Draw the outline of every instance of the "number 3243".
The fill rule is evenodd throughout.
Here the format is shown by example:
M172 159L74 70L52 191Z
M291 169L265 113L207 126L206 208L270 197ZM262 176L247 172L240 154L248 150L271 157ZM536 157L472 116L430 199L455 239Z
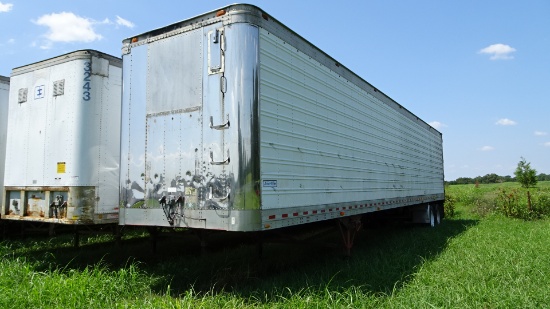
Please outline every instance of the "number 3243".
M91 88L90 84L91 80L91 62L88 61L84 63L84 77L83 82L84 80L83 91L83 100L88 101L92 98L90 94Z

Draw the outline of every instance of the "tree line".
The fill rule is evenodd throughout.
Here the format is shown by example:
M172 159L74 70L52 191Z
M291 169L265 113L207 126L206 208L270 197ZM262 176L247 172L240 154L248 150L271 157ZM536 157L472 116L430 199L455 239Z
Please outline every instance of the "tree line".
M535 187L538 181L550 181L550 175L542 173L536 175L537 172L525 158L521 156L521 160L518 162L517 167L514 173L515 177L509 176L500 176L494 173L488 174L484 176L480 176L473 178L462 177L457 179L453 181L445 181L445 184L485 184L492 183L515 182L519 182L523 188Z
M481 184L496 183L510 182L514 182L518 181L515 177L509 176L500 176L496 174L492 173L484 176L478 176L473 178L463 177L458 178L453 181L446 181L445 183L450 185L457 184L473 184L477 183ZM536 177L537 181L550 181L550 174L539 173Z

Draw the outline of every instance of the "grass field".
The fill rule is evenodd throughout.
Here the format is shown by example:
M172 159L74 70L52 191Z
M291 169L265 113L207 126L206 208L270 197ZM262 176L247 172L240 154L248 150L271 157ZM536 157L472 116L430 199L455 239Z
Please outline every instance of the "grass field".
M116 247L110 235L83 235L80 249L72 248L72 235L62 235L52 238L35 236L24 238L15 237L0 243L1 266L0 271L0 308L320 308L533 308L550 306L550 218L528 221L506 217L490 208L490 202L504 185L509 189L518 184L492 185L460 185L447 187L447 193L457 197L455 216L444 220L440 226L431 228L391 224L367 227L357 236L352 258L344 259L340 251L330 246L318 245L266 244L261 260L256 253L256 247L248 241L239 244L238 239L215 238L209 253L201 256L198 243L190 236L159 240L157 254L152 254L146 232L138 230L127 231L121 248ZM337 244L340 235L333 233L322 238L322 243ZM548 190L550 182L540 183L536 190Z

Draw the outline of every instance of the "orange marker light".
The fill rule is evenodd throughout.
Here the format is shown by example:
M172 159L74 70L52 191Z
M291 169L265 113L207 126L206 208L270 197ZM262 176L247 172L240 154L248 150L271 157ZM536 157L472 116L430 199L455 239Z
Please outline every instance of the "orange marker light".
M224 10L220 10L216 13L216 17L222 16L226 14L226 11Z
M137 39L139 38L135 37L131 39L131 43L135 43L139 40Z

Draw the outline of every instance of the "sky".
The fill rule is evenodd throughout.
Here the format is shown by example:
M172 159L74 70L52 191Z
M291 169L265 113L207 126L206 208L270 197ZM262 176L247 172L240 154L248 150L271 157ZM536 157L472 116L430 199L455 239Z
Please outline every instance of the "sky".
M445 180L454 180L460 177L474 177L494 173L502 176L511 175L523 156L538 173L550 174L550 0L498 1L463 0L459 1L431 0L341 0L337 2L297 0L251 0L247 3L256 5L363 78L438 130L443 133ZM97 1L63 0L50 1L36 0L0 0L0 75L9 76L13 68L81 49L93 49L120 57L123 39L221 8L234 2L213 0L205 1L145 1L139 0Z

